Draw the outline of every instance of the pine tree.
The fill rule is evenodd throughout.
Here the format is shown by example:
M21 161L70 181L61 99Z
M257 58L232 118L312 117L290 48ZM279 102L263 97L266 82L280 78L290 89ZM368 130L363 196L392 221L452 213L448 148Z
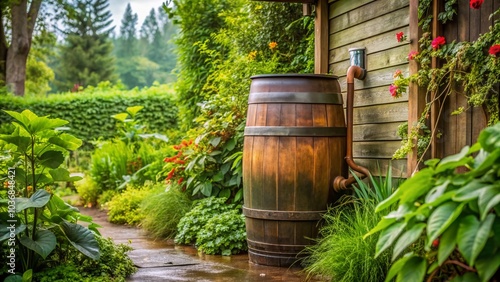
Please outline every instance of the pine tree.
M113 30L111 15L109 8L109 4L107 0L73 0L67 6L67 18L65 21L65 43L61 46L59 62L59 67L57 68L55 85L59 91L66 91L72 89L77 89L77 86L95 86L102 81L115 81L114 68L114 59L111 55L113 47L109 37Z
M138 17L136 13L133 13L130 3L128 3L125 12L121 21L120 32L117 42L116 49L116 53L117 57L133 57L138 55L138 45L137 32L136 27L138 23Z

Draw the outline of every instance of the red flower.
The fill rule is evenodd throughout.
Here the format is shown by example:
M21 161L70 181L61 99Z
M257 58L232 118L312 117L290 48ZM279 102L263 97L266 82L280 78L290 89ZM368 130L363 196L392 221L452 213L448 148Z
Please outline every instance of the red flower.
M436 248L439 246L439 239L435 239L432 243L432 245L435 249Z
M411 51L408 55L408 60L412 60L416 58L415 57L419 54L418 51Z
M485 1L483 0L470 0L470 7L474 9L479 9L483 3Z
M489 54L495 57L499 57L500 55L500 44L496 44L496 45L491 46L489 50Z
M178 181L179 186L183 181L185 179L181 177Z
M397 92L398 88L399 87L393 84L391 84L389 88L389 90L391 94L392 97L397 97L398 93Z
M173 168L168 174L166 181L167 180L173 179L171 178L173 177L175 172L175 168Z
M445 38L443 36L439 36L437 37L433 40L431 44L433 49L440 49L438 48L446 43L446 42Z
M405 36L403 32L398 32L397 34L396 32L396 37L398 42L400 42L404 41L406 36Z

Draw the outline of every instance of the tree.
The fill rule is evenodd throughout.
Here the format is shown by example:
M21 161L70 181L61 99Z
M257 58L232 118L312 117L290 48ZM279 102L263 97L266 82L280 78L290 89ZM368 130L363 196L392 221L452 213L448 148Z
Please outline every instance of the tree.
M109 4L107 0L74 0L66 6L67 16L64 23L66 28L65 35L66 35L65 42L61 47L60 52L59 65L56 72L56 79L55 84L58 91L66 91L78 86L95 86L102 81L115 81L114 68L114 59L111 55L113 47L109 37L114 28L112 24L111 14L108 8Z
M120 32L117 42L116 49L116 53L117 57L132 57L138 55L138 45L137 32L136 27L138 23L138 17L136 13L133 13L130 3L128 3L124 15L121 21Z
M18 0L14 1L0 1L0 80L4 80L5 85L16 95L23 96L25 91L26 69L26 65L32 42L32 38L40 8L42 4L42 0L31 0L28 8L28 0ZM4 24L10 15L10 26ZM7 34L11 35L10 46L7 38ZM9 34L7 28L12 28Z

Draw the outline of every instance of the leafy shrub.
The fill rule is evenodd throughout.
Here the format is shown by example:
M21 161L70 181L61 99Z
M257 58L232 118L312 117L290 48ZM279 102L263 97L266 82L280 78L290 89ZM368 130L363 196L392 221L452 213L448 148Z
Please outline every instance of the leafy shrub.
M182 217L188 212L189 212L192 206L192 202L186 194L186 193L179 191L178 187L172 186L167 190L162 186L157 187L159 188L154 189L151 195L143 199L141 206L141 212L145 215L142 221L141 227L149 233L152 237L165 239L174 238L177 232L177 226Z
M77 254L73 248L66 251L57 253L50 256L50 262L44 270L35 275L35 279L41 282L72 281L76 282L111 281L125 281L125 278L133 274L136 270L135 266L126 253L132 249L131 247L123 244L114 244L112 240L104 238L100 236L96 236L101 252L101 256L99 260L95 261Z
M204 227L210 219L230 210L237 208L235 204L226 204L227 198L221 198L209 197L197 201L192 209L181 218L177 227L178 232L175 238L175 242L179 244L188 244L195 243L199 233Z
M147 124L148 130L156 132L164 132L177 127L177 107L175 107L173 90L168 85L155 85L149 88L124 90L116 86L112 86L107 83L102 83L97 87L88 87L79 93L69 93L30 98L26 97L0 96L0 108L17 111L24 109L29 109L41 116L49 115L54 118L61 118L69 121L71 127L69 133L83 140L85 147L90 146L90 141L100 138L109 139L119 135L116 126L116 121L111 116L131 106L140 105L145 107L138 120L143 124ZM13 119L2 112L0 116L0 124L8 123Z
M308 275L318 275L330 278L331 281L370 281L377 282L383 280L390 266L390 255L385 255L377 258L373 257L377 241L375 238L362 238L367 231L374 227L383 216L374 212L376 205L389 197L395 189L390 166L385 177L374 178L370 175L368 184L356 177L353 196L347 195L341 198L341 204L332 208L323 216L324 224L320 231L319 238L317 244L306 248L306 253L311 255L303 261Z
M395 193L377 206L376 211L380 212L395 204L399 208L385 216L366 236L380 232L376 248L376 257L385 254L387 249L392 249L392 266L385 281L393 279L411 281L423 281L427 273L427 280L438 279L442 281L450 279L457 281L489 281L498 271L500 264L500 219L498 215L500 211L500 123L485 129L479 135L478 142L471 147L465 146L460 153L440 159L427 160L425 168L403 183ZM425 253L421 255L413 253L409 247L423 236L425 243ZM469 170L459 175L456 169L465 167Z
M115 190L125 181L123 176L128 175L127 164L135 159L133 153L130 149L122 140L115 140L103 143L101 146L96 149L92 155L92 161L90 174L94 183L97 184L101 192L109 190Z
M93 207L97 205L98 201L98 198L101 193L101 190L96 183L93 182L92 178L86 175L82 180L75 182L75 186L78 194L82 201L82 204L85 206Z
M245 229L245 216L238 210L232 210L223 213L208 220L203 229L198 232L197 236L196 245L199 250L206 254L212 255L217 254L227 255L236 254L247 250L246 234Z
M124 191L119 194L115 195L113 199L107 203L108 213L108 219L111 223L120 224L126 224L135 226L139 224L147 214L141 212L141 202L146 198L152 193L149 187L143 187L139 188L131 186L128 186Z

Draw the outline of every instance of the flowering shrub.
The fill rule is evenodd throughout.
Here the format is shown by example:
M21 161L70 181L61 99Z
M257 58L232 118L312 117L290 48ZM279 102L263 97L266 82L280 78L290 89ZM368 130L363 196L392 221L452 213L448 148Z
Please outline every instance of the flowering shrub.
M418 122L410 127L410 132L403 136L402 147L394 153L393 158L403 158L415 147L414 140L422 139L431 140L423 135L422 128L425 128L429 116L432 103L438 100L444 100L451 94L456 92L457 87L464 87L462 92L467 98L469 105L474 106L485 105L489 116L488 124L492 125L499 121L498 95L492 95L492 90L500 81L500 70L498 58L500 54L500 21L496 20L489 31L479 36L478 40L471 42L455 42L447 43L446 38L442 36L430 37L429 26L431 17L424 12L428 10L430 2L423 2L419 7L419 23L424 32L419 41L419 51L413 50L408 54L408 60L415 60L419 65L419 71L411 76L395 75L393 84L389 88L390 95L397 99L406 91L411 81L421 87L425 87L429 93L433 92L437 96L428 102ZM450 0L445 4L446 8L438 17L443 23L452 19L456 12L453 7L455 1ZM484 1L480 0L470 0L470 8L479 9ZM431 67L432 58L438 58L442 63L442 67L436 68ZM430 128L428 134L439 137L439 132L434 128ZM459 108L451 114L459 114L466 109ZM492 16L500 14L499 8ZM397 35L398 43L401 36ZM427 150L419 151L423 153Z

